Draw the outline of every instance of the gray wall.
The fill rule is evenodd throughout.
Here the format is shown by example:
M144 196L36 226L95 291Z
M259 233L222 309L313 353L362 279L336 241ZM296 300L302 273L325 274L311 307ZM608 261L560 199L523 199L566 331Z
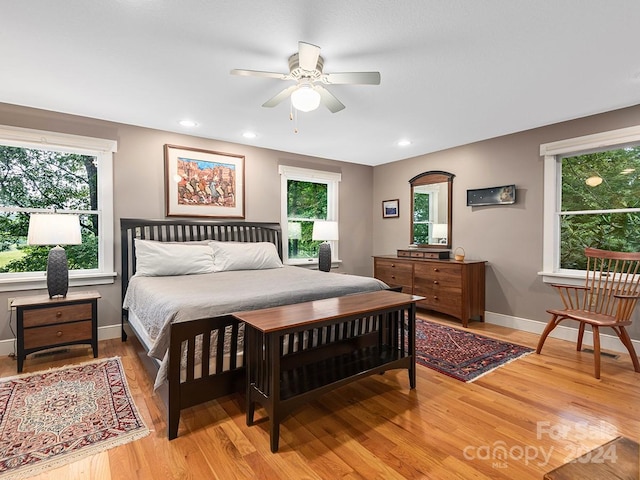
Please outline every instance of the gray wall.
M115 213L115 257L119 263L119 218L124 217L164 218L164 169L163 146L167 143L246 155L246 221L280 221L280 181L277 165L285 164L342 172L340 218L342 272L365 275L372 275L371 255L392 253L409 244L409 178L428 170L444 170L455 174L453 186L453 247L463 246L469 259L487 260L487 312L544 322L548 319L545 308L560 306L555 293L536 275L542 269L542 230L543 162L539 154L539 144L640 124L640 106L633 107L519 133L375 167L370 167L298 155L120 124L9 105L0 104L0 124L118 140L118 151L114 158ZM517 187L517 203L510 206L466 207L466 190L515 183ZM118 278L115 284L95 287L103 296L100 302L100 326L119 323L120 303L120 283ZM400 200L399 218L382 219L381 201L395 198ZM32 291L0 293L0 305L6 305L6 298L44 292ZM0 328L0 338L12 337L6 322ZM640 323L636 322L631 333L634 338L640 338Z
M543 282L537 273L542 270L543 160L539 153L539 144L636 125L640 122L640 106L628 108L492 139L375 167L374 178L373 254L388 254L408 245L410 236L410 188L408 182L413 176L428 170L443 170L454 174L452 215L453 219L452 246L463 246L469 259L487 260L486 311L495 313L544 322L549 319L545 309L561 306L555 291ZM466 190L498 186L516 183L518 201L513 205L474 207L466 207ZM383 219L374 206L389 198L400 198L400 217L392 219ZM640 325L638 321L632 328L633 338L640 338Z
M280 222L280 178L277 165L284 164L341 172L340 197L340 257L344 261L339 270L354 274L371 275L372 236L371 232L373 167L310 157L143 128L4 104L0 104L0 124L117 140L118 150L114 157L114 219L116 271L120 271L119 219L123 217L144 218L164 218L164 159L163 148L165 144L194 147L245 155L245 216L247 221ZM75 288L71 290L97 289L102 295L99 305L99 326L113 325L120 322L120 277L114 284ZM7 298L45 293L45 289L24 291L0 292L0 305L7 306ZM12 338L6 321L0 328L0 339Z

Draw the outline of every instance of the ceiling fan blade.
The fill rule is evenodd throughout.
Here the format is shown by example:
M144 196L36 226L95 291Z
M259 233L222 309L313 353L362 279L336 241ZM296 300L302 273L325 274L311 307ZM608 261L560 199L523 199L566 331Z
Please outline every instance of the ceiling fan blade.
M379 85L381 77L379 72L346 72L342 73L330 73L322 75L322 79L323 83L332 84L344 84Z
M233 75L244 76L251 76L273 78L286 80L291 77L287 74L273 72L269 72L250 70L237 69L233 69L229 72Z
M262 105L264 107L268 107L268 108L276 106L289 96L290 96L293 91L298 88L298 85L293 85L281 91Z
M337 112L344 109L345 107L333 94L323 87L315 85L315 90L319 92L321 97L321 103L329 109L333 113Z
M299 42L298 59L299 67L304 70L309 71L314 71L316 68L320 51L320 47L310 44L303 42Z

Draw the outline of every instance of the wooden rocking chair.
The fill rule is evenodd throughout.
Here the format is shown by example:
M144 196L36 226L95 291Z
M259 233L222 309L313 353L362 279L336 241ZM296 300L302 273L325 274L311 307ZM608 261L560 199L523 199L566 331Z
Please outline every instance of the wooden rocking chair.
M635 371L640 373L640 364L631 340L625 327L632 324L631 317L640 295L640 253L629 253L606 251L593 248L585 248L587 260L587 278L584 286L572 286L555 284L551 285L558 290L565 308L546 310L552 317L542 334L535 352L539 354L549 333L562 321L566 319L578 321L579 325L577 344L577 350L581 351L585 325L590 324L593 334L595 373L595 378L600 379L600 342L599 331L600 327L611 327L629 352Z

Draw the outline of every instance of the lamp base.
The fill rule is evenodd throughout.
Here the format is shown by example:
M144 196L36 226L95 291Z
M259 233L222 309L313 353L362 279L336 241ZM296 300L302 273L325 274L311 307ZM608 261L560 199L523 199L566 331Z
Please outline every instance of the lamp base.
M325 242L319 245L318 255L319 259L318 267L320 271L329 272L331 268L331 247L329 243Z
M56 246L50 250L48 256L46 277L47 275L47 287L50 299L57 296L65 297L68 290L68 263L65 250L61 246Z

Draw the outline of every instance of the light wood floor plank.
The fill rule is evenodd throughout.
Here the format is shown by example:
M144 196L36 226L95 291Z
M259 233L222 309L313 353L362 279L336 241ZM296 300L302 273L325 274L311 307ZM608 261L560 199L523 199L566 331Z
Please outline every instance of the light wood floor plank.
M602 358L602 380L593 379L593 358L591 353L577 352L574 344L549 338L541 355L531 354L467 384L458 381L421 366L417 369L417 389L410 391L406 371L392 371L366 378L323 396L320 400L304 406L281 423L280 452L270 453L268 419L249 427L245 424L244 395L233 395L183 411L178 438L168 442L164 407L131 342L112 340L100 342L100 357L120 356L134 400L152 433L145 438L33 477L38 480L72 480L76 479L119 480L134 478L155 480L174 479L246 479L283 480L292 478L313 480L414 479L476 479L480 480L541 479L545 473L619 435L640 441L640 375L634 372L628 355ZM30 372L92 359L85 348L71 348L68 352L27 359L24 371ZM539 336L473 321L468 330L535 348ZM15 376L16 361L0 357L0 376ZM432 319L460 329L460 324L435 314ZM257 410L256 418L264 417L264 410ZM520 455L528 450L530 458Z

